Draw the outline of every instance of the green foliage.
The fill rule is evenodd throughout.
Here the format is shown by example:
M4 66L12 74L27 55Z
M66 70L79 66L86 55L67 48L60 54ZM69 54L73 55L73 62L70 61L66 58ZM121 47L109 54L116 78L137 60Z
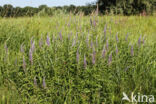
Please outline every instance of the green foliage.
M156 22L155 17L132 17L113 16L115 17L107 16L85 16L79 15L75 16L72 14L69 15L60 13L59 15L51 17L37 17L39 16L28 18L1 18L0 21L0 102L3 104L9 103L18 104L77 104L119 104L125 102L121 102L122 96L122 92L131 93L131 92L152 95L156 94L155 90L156 74L155 66L156 52L155 34ZM106 51L105 57L102 57L103 47L107 45L107 39L108 41L108 47ZM33 63L31 63L30 54L32 48L34 42L35 47L32 55ZM86 57L87 66L84 68L84 54ZM95 59L95 64L93 64L93 52L96 52ZM112 60L109 65L109 58L111 52L112 54ZM133 49L134 55L131 55L131 47L133 44ZM141 34L141 43L138 44L138 40ZM47 37L50 37L49 46L47 43ZM79 59L77 62L77 51L79 54ZM118 54L116 54L116 45L118 48ZM106 32L103 31L107 23ZM118 42L116 39L116 35L118 32ZM46 86L45 84L43 87L44 77ZM127 33L129 34L127 38Z
M123 14L128 15L133 15L141 13L143 13L144 11L148 14L152 14L154 11L156 6L155 2L156 2L155 0L98 0L97 3L99 4L99 8L102 13L104 13L106 10L109 11L112 9L114 9L114 11L116 14L120 14L121 13L120 11L122 8Z

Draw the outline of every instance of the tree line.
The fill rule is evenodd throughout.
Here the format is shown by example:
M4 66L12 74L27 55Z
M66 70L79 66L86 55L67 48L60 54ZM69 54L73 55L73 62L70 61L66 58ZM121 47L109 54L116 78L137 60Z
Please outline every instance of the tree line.
M38 15L43 16L47 15L48 16L52 16L56 14L61 12L66 13L71 13L76 14L81 12L85 14L83 15L88 15L98 10L100 14L108 14L110 13L128 15L134 15L142 13L146 13L151 15L156 9L156 0L97 0L97 2L89 4L85 6L76 6L72 5L68 6L49 7L46 5L41 5L38 7L32 7L28 6L23 8L19 7L14 7L10 4L5 4L7 5L0 6L0 17L16 17L31 16Z

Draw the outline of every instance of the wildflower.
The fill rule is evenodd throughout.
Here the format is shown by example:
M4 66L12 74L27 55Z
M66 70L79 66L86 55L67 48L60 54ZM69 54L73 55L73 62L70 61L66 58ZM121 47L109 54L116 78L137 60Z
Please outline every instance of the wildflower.
M33 53L31 49L29 51L29 59L31 63L32 65L33 63Z
M92 64L95 64L95 60L96 52L94 51L92 55Z
M43 44L43 40L42 37L39 41L39 47L41 48Z
M108 63L109 66L112 62L112 51L109 56Z
M46 88L45 76L44 78L43 76L43 88Z
M86 56L84 54L84 67L86 68L87 67Z
M106 48L108 51L109 45L108 40L107 39Z
M26 70L26 66L25 57L23 55L23 68L25 72Z
M105 58L106 51L105 48L105 44L102 51L102 57Z
M128 41L128 32L125 38L125 41Z
M50 38L47 34L47 37L46 42L49 47L50 45Z
M62 42L62 34L63 33L59 32L60 39Z
M96 27L96 20L94 20L93 23L94 27Z
M92 27L92 19L90 17L90 23Z
M89 33L86 38L87 47L89 47Z
M78 64L79 62L79 49L77 49L76 58Z
M118 55L118 48L116 44L116 55Z
M141 44L141 34L138 40L138 44L140 47Z
M118 40L118 32L116 35L116 40L118 43L119 38Z
M134 50L132 45L131 48L131 56L134 56Z
M34 52L35 48L35 41L33 41L31 45L31 51Z
M96 47L98 47L98 36L96 36Z
M92 39L91 42L91 47L92 49L94 45Z

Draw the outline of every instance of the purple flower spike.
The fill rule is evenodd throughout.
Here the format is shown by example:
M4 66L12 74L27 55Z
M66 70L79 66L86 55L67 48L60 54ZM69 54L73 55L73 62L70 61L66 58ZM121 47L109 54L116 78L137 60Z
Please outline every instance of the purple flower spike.
M76 58L78 64L79 62L79 49L77 49Z
M118 48L116 44L116 55L118 55Z
M86 42L88 48L89 46L89 34L86 38Z
M118 43L119 38L118 40L118 32L116 35L116 40Z
M90 17L90 23L92 27L92 19Z
M98 47L98 36L96 36L96 47Z
M23 68L25 72L26 70L26 64L24 56L23 57Z
M106 51L105 46L105 44L102 51L102 57L105 58Z
M132 45L131 48L131 56L134 56L134 50Z
M86 68L87 67L86 56L84 54L84 67Z
M91 48L95 47L94 46L93 41L91 41Z
M41 48L43 44L43 40L42 37L39 41L39 47Z
M50 45L50 38L47 34L47 37L46 42L49 47Z
M62 34L63 33L59 32L60 39L62 42Z
M29 59L31 63L32 66L33 64L33 53L31 49L29 51Z
M96 20L94 20L93 23L94 27L96 27Z
M31 39L31 44L30 42L31 46L33 43L33 36Z
M125 38L126 43L128 40L128 32Z
M35 41L33 41L31 45L31 49L33 53L35 50Z
M34 79L34 85L37 86L37 81L35 76Z
M112 62L112 51L109 56L108 63L109 66Z
M92 64L96 64L95 63L96 58L95 60L96 53L95 50L92 55Z
M106 48L108 51L109 45L108 40L107 39Z
M138 40L138 44L140 47L141 44L141 34Z
M43 87L45 90L46 86L45 77L43 77Z

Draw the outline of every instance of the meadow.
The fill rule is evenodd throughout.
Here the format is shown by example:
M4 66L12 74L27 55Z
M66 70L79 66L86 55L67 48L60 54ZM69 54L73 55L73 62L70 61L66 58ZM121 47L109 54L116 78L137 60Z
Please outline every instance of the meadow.
M130 96L131 92L149 95L156 95L156 61L155 63L156 55L156 18L153 16L148 16L144 17L140 16L92 16L74 15L70 14L66 15L61 14L53 17L39 17L7 18L0 18L0 103L3 104L128 104L128 101L122 101L123 93L124 92Z

